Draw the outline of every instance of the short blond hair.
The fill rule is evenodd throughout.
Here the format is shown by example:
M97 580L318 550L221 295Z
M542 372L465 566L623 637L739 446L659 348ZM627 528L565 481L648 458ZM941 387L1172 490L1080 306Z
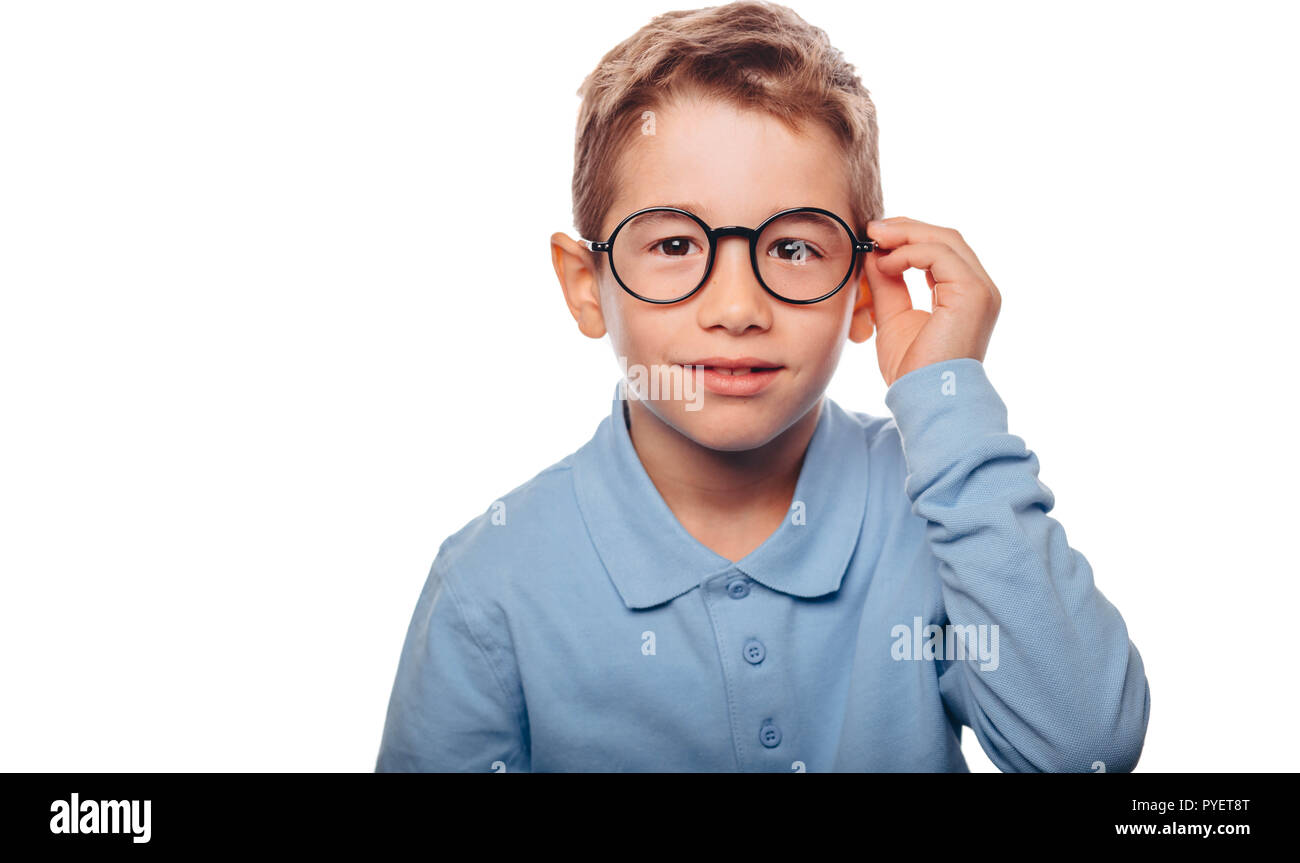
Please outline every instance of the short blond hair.
M742 107L766 111L797 133L806 121L820 122L833 133L845 154L855 230L863 237L867 221L883 216L875 106L854 70L822 29L812 26L787 7L768 2L747 0L714 7L663 13L607 53L581 84L572 186L574 226L586 239L603 240L602 224L615 197L616 170L630 137L640 129L643 115L681 92L695 91Z

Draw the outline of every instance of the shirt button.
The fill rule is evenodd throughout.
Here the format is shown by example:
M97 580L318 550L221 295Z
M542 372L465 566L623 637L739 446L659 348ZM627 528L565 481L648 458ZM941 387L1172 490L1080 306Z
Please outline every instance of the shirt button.
M765 656L765 648L763 644L756 639L749 639L745 644L743 648L743 654L745 659L752 664L756 665L762 662Z
M778 727L769 720L762 725L759 736L761 744L768 748L773 748L779 745L781 738L781 733Z
M728 583L727 590L730 597L734 599L741 599L747 596L750 591L749 583L747 579L743 578L735 578Z

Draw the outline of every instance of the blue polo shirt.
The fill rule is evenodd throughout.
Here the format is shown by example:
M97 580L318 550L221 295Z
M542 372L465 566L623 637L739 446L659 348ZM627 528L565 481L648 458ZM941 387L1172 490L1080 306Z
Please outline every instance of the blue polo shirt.
M1003 771L1128 771L1138 762L1148 721L1149 691L1142 661L1120 614L1095 586L1091 566L1052 517L1053 493L1038 480L1039 460L1007 427L1007 411L978 360L964 358L933 364L896 379L885 395L892 419L848 411L825 397L786 520L761 546L735 563L706 548L681 526L653 485L632 445L619 392L590 442L503 497L441 545L419 596L400 655L375 771L557 772L562 771L967 771L959 736L969 726L994 764Z

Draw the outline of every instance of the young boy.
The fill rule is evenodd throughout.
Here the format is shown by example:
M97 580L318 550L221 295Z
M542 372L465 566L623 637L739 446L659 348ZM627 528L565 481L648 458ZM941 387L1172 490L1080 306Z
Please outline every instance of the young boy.
M1035 456L1007 427L1007 412L981 364L1001 304L998 291L958 232L907 218L883 219L874 106L856 75L824 34L781 5L748 2L660 16L606 55L583 85L573 185L578 240L555 233L551 256L569 308L584 336L609 337L626 374L592 440L506 496L442 544L420 596L401 652L376 771L966 771L959 731L969 725L996 766L1005 771L1129 771L1139 760L1148 719L1149 692L1142 661L1118 612L1096 588L1088 561L1069 546ZM861 343L874 333L892 419L845 410L823 395L847 337ZM902 272L913 266L927 271L934 311L912 310Z

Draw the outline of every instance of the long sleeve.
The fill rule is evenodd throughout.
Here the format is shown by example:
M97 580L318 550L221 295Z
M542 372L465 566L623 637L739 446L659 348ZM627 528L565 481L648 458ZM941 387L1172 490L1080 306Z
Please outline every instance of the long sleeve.
M447 556L440 550L417 602L402 649L375 768L376 772L528 772L530 765L524 711L507 647L493 639L485 618L448 572Z
M987 755L1001 771L1131 771L1142 751L1149 713L1149 688L1140 656L1117 609L1095 588L1091 566L1082 554L1069 546L1064 528L1049 515L1055 496L1038 478L1039 462L1022 439L1007 432L1007 407L990 384L981 361L961 357L915 370L894 381L884 397L898 427L907 466L906 490L914 513L927 521L925 533L950 626L990 628L997 661L941 660L940 691L947 709L973 730Z

